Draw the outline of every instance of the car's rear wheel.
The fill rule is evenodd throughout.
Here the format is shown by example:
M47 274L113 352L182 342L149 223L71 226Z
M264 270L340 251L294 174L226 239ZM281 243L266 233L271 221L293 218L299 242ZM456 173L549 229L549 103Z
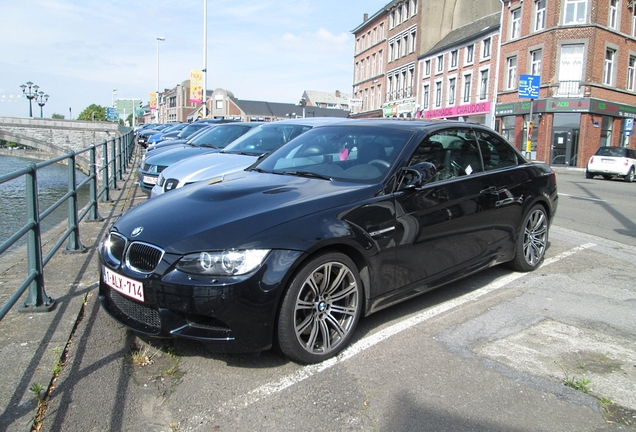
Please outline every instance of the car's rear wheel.
M634 178L634 167L632 166L629 171L628 173L624 178L625 181L630 183L633 182Z
M355 264L345 255L338 253L329 253L313 258L299 270L292 280L283 300L278 322L278 341L281 351L292 360L302 363L313 363L322 361L335 355L342 350L350 339L360 317L363 297L361 280Z
M549 222L547 213L545 209L542 205L538 204L531 208L524 219L520 234L517 240L516 246L516 254L514 260L509 263L509 266L515 270L524 272L531 271L539 267L543 261L548 239Z
M594 176L595 175L586 170L585 173L585 177L588 179L592 179Z

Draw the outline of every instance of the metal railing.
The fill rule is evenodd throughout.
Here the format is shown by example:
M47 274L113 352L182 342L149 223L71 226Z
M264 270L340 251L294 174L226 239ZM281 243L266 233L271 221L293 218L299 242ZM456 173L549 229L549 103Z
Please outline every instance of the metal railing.
M65 253L85 252L85 247L81 244L79 224L85 217L87 221L104 221L99 214L99 200L106 202L110 200L109 193L111 189L117 189L117 181L122 180L128 166L131 162L135 143L132 129L124 128L121 135L92 145L79 151L74 151L40 163L31 162L25 168L0 176L0 184L23 177L25 178L26 217L27 222L7 240L0 244L0 260L4 253L26 236L27 275L20 286L0 309L0 321L28 289L26 300L18 310L22 312L39 312L50 311L55 306L55 300L45 294L43 269L66 241ZM68 192L44 211L40 212L37 176L40 170L55 163L66 163L68 167ZM68 227L44 257L42 249L42 221L65 202L67 206ZM90 159L89 175L81 182L76 185L76 157L87 152ZM89 189L89 203L82 209L78 209L78 190L87 185Z

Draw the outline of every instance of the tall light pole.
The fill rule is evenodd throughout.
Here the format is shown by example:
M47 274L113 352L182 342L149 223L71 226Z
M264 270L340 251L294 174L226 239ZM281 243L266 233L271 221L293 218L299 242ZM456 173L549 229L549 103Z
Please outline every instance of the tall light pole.
M43 118L43 107L46 103L48 100L49 96L48 94L44 94L44 92L40 91L36 99L37 102L40 107L40 117Z
M204 20L203 25L203 67L202 71L203 77L202 83L203 87L202 96L202 100L203 104L202 109L202 114L203 118L207 118L207 0L204 0L204 11L203 15Z
M115 96L117 93L117 89L114 89L112 93L112 106L114 109L115 105Z
M155 115L156 120L157 124L159 121L159 42L161 41L165 41L165 37L158 37L156 38L157 42L157 82L156 89L157 87L156 96L156 106Z
M26 96L29 101L29 117L33 117L32 110L32 100L37 96L39 87L38 85L34 85L31 81L28 81L27 83L20 86L22 90L24 95Z

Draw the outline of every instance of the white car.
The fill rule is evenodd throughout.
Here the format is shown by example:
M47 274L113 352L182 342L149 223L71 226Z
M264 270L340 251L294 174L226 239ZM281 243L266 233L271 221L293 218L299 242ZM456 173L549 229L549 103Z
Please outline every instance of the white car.
M196 156L183 160L171 165L162 171L155 186L151 190L150 197L153 198L170 191L192 183L217 179L221 180L227 174L245 169L250 166L262 156L274 150L299 135L316 126L338 122L349 121L343 118L325 117L286 120L264 124L255 128L239 138L217 153Z
M590 159L587 165L586 172L586 178L590 179L597 175L601 175L603 178L608 180L614 177L622 177L627 182L633 182L636 168L636 150L623 147L615 147L605 146L599 148L595 154Z

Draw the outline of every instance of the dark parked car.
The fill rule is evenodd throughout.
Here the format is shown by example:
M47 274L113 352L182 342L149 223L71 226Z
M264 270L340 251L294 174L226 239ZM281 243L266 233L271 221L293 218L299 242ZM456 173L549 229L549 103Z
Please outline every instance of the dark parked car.
M139 333L161 337L183 337L203 340L220 351L258 351L277 345L289 358L302 363L319 362L345 349L360 318L388 306L503 262L520 272L539 268L546 252L549 228L558 204L556 176L546 164L528 161L499 135L483 126L454 122L351 120L311 129L246 169L215 180L197 183L144 202L119 218L99 247L101 266L99 297L104 309L116 320Z
M138 144L145 148L147 144L149 137L172 126L169 124L159 124L154 126L142 129L137 134L137 140Z

